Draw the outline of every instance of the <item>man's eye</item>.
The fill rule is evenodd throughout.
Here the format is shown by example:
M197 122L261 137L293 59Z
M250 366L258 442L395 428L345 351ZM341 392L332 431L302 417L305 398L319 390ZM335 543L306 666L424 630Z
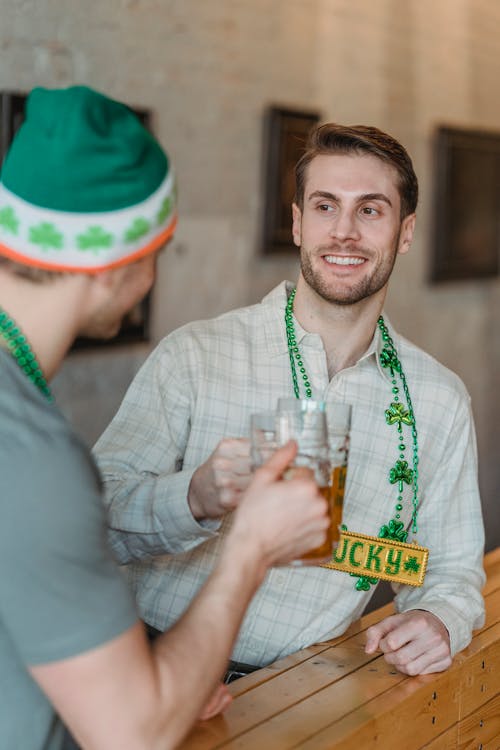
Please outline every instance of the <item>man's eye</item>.
M333 208L331 205L327 204L319 204L318 207L319 211L324 212L328 212L334 209Z
M367 206L366 206L362 208L362 212L364 215L373 216L378 215L378 210L373 207Z

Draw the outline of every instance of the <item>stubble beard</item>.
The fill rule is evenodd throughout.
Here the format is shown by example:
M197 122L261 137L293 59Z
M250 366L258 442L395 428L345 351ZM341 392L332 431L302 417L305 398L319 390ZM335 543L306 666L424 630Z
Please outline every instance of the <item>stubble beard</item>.
M326 249L336 252L331 248L320 247L310 252L306 250L301 245L300 252L300 262L302 275L308 286L314 290L321 298L330 303L342 306L354 305L372 296L381 290L387 283L392 273L396 259L400 232L393 244L393 251L390 257L373 270L371 274L365 276L356 283L338 281L332 283L318 270L314 269L311 258L316 256ZM367 251L363 251L363 257L369 258L371 254ZM353 256L357 252L353 247Z

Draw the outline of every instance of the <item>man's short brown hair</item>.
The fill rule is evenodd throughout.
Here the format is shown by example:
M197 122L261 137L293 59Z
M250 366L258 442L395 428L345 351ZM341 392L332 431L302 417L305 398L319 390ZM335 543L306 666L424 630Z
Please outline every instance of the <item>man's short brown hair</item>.
M311 132L304 153L297 163L295 169L296 186L295 203L303 210L305 185L307 169L311 161L318 155L346 154L370 154L393 167L398 175L398 186L401 202L401 219L415 212L418 200L418 182L411 159L405 148L395 139L386 133L374 127L358 125L354 126L344 126L333 123L328 123L318 127Z
M24 264L13 261L4 256L0 255L0 270L4 270L11 274L25 279L37 284L48 283L67 274L63 272L47 270Z

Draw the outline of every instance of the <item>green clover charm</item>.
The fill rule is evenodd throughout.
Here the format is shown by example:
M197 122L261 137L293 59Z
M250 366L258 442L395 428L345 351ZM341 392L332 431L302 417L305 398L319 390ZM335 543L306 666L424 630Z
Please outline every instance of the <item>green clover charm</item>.
M380 360L381 366L385 368L389 368L392 375L394 370L399 372L401 369L401 365L395 351L392 351L384 347L380 355Z
M376 578L365 576L357 576L358 580L355 585L356 590L361 591L369 591L371 585L375 585L378 583L378 579ZM349 575L356 577L356 573L350 573Z
M392 485L398 482L399 492L403 492L403 481L408 485L411 485L413 480L413 470L408 467L408 462L404 461L398 460L393 468L391 468L389 474L389 480Z
M389 409L385 410L385 417L388 425L398 424L399 427L403 423L410 426L413 425L413 420L409 412L401 402L392 402Z
M392 519L388 524L383 525L380 529L379 533L379 537L384 538L390 539L401 542L406 542L408 535L408 531L404 528L404 524L400 521Z

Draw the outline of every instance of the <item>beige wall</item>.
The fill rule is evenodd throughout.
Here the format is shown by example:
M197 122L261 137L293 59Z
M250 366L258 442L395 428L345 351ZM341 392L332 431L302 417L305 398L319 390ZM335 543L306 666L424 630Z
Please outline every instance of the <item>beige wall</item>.
M225 0L0 0L0 88L27 90L33 85L89 84L131 104L154 109L154 128L176 162L180 186L180 227L172 247L162 260L154 298L154 340L183 323L257 300L280 279L297 275L296 258L262 258L259 254L262 201L262 113L268 103L320 109L324 119L375 124L400 138L413 155L422 193L416 240L410 254L398 262L388 304L389 315L400 330L460 374L471 392L478 429L482 484L490 546L500 543L497 502L500 483L498 447L500 443L499 368L500 279L432 286L426 281L431 246L433 173L431 141L435 126L443 123L500 130L499 55L500 3L495 0ZM127 384L148 350L142 346L127 351L74 355L56 382L59 400L90 442L95 438L112 415Z

